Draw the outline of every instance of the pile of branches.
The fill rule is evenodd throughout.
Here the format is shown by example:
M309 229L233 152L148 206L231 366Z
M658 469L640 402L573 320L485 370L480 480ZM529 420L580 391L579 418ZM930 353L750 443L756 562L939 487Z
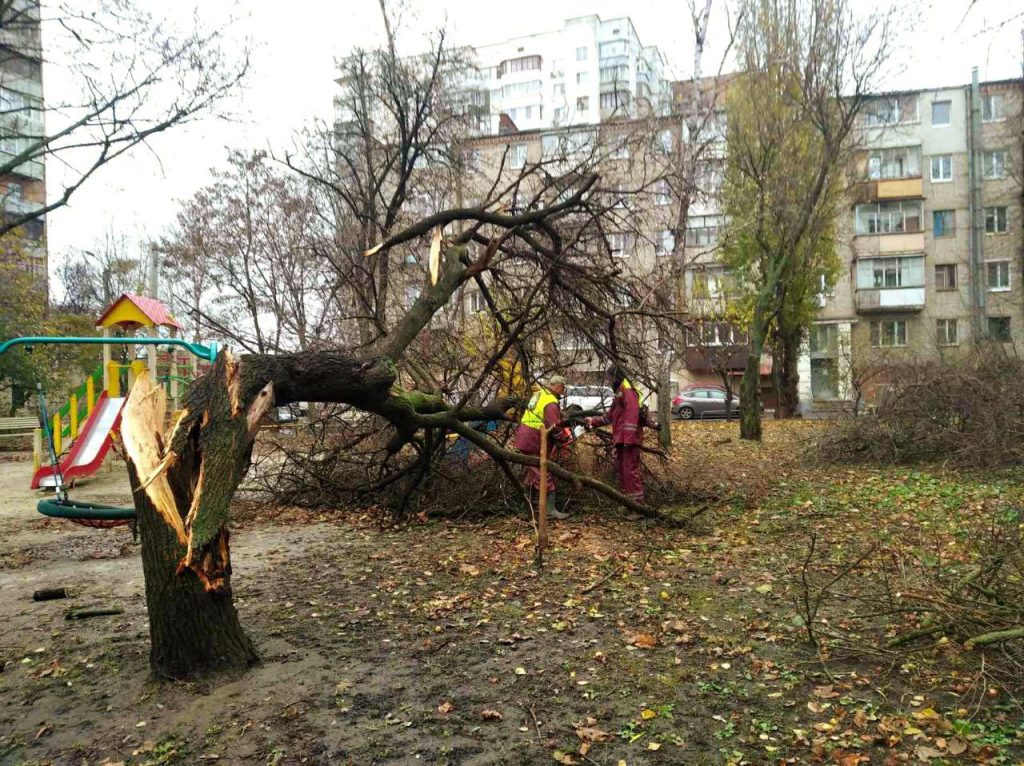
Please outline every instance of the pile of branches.
M932 549L900 550L875 544L857 555L836 563L813 534L799 578L797 606L812 643L819 645L843 646L864 653L885 655L894 659L904 652L943 647L972 655L986 671L1017 685L1024 676L1024 512L1019 508L995 501L971 507L970 513L955 518L957 537L967 543L964 551L951 555L952 548L937 545Z
M823 437L819 445L823 458L839 462L870 462L888 464L943 461L958 467L998 467L1024 464L1024 373L1024 361L1009 353L1000 345L976 349L956 360L910 361L885 365L888 381L877 400L874 412L841 421Z
M477 518L491 515L528 514L531 500L522 485L522 466L503 467L465 439L446 432L426 433L422 441L393 452L394 428L383 419L345 407L331 407L313 418L262 432L245 490L264 501L281 506L315 509L379 509L398 518L421 514L431 517ZM683 505L690 513L708 508L719 498L693 489L685 476L654 449L650 448L644 455L647 504L656 509ZM556 457L562 468L615 485L610 434L602 431L583 436ZM566 505L574 512L614 508L614 503L589 490L558 480L559 506ZM512 445L515 423L480 425L501 446Z

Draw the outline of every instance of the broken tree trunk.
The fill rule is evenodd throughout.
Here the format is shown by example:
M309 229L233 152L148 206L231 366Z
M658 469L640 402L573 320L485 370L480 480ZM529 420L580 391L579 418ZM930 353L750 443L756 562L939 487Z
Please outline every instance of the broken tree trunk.
M214 670L248 667L257 660L255 649L243 631L232 599L227 507L248 465L254 429L250 423L269 407L272 397L268 392L243 409L238 398L237 364L226 354L190 393L186 409L168 437L163 434L167 406L163 389L144 374L134 384L123 417L122 432L139 523L151 642L150 662L153 672L164 677L183 678Z

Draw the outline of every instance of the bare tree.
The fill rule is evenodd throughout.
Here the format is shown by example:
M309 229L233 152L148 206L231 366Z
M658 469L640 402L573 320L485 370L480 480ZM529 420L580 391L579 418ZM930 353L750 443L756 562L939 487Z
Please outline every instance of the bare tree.
M83 315L96 315L124 292L139 293L144 291L147 281L147 260L138 253L139 245L122 232L110 228L90 248L70 252L58 266L57 277L63 289L63 296L59 306L65 312Z
M37 0L0 0L0 34L4 39L2 62L4 99L0 107L0 176L40 177L43 164L64 166L70 179L46 199L32 200L38 204L7 215L0 223L0 235L36 220L64 205L102 167L168 129L187 123L216 107L242 78L248 67L246 51L228 54L223 30L196 28L176 31L165 21L154 18L131 0L71 0L42 8ZM45 102L31 83L39 80L43 58L42 39L46 39L49 58L67 68L80 96L67 102Z

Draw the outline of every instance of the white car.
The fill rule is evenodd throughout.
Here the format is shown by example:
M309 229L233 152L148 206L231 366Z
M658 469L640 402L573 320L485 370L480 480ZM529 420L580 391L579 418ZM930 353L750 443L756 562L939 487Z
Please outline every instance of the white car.
M581 412L603 412L610 408L614 399L614 393L610 387L593 385L595 386L567 386L562 398L561 407L566 416Z

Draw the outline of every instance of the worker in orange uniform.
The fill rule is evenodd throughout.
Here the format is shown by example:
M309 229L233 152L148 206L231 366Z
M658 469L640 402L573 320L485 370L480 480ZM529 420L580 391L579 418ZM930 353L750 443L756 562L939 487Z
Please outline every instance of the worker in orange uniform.
M610 410L602 416L588 417L585 422L588 428L612 424L612 441L614 446L616 474L622 493L638 503L644 503L644 492L641 459L643 417L639 393L617 366L607 370L605 383L616 393Z
M559 401L565 390L565 379L557 375L549 378L546 385L540 385L528 404L516 432L515 439L515 447L524 454L540 456L541 448L541 429L553 430L561 423L562 419ZM568 514L558 511L555 504L556 490L553 475L548 471L547 478L547 517L555 519L568 519ZM528 466L524 485L531 490L540 490L540 468L535 466ZM556 438L548 439L549 459L556 443Z

